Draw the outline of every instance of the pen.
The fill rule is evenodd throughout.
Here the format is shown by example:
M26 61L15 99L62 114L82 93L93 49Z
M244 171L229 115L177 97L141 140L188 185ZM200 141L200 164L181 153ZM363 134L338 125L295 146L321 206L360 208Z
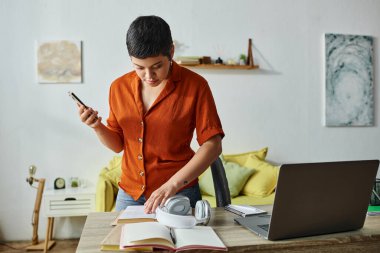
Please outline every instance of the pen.
M175 245L176 243L176 239L174 233L173 228L170 227L169 229L170 231L170 235L172 240Z

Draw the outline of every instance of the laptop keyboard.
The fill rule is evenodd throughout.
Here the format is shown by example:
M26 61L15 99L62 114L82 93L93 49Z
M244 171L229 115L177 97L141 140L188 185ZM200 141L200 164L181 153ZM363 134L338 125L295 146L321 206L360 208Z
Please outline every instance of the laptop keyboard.
M257 226L264 230L268 232L269 230L269 224L262 224L264 225L259 225Z

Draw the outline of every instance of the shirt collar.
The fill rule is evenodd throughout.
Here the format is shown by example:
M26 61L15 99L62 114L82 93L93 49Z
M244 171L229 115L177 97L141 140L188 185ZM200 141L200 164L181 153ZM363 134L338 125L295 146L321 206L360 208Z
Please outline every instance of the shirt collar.
M175 61L172 61L172 73L170 79L172 79L173 82L176 82L181 80L181 69L182 67L178 65Z
M168 79L168 81L164 89L160 94L155 102L152 107L159 103L162 100L167 96L174 90L176 85L175 83L180 81L181 79L181 73L182 67L178 65L175 61L172 61L172 68L171 73ZM143 110L143 103L142 103L140 91L141 81L135 71L134 72L135 76L133 80L132 87L136 104L140 112L141 114Z

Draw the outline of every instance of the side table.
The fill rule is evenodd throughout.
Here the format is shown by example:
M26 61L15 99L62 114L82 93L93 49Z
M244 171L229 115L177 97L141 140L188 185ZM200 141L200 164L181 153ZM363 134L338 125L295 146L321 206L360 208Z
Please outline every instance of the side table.
M94 188L83 188L79 187L77 188L70 188L59 190L49 189L45 190L43 195L45 215L46 215L48 219L44 251L45 252L53 246L55 242L52 239L53 230L54 226L54 218L59 217L87 216L88 213L95 211L95 192L96 192Z

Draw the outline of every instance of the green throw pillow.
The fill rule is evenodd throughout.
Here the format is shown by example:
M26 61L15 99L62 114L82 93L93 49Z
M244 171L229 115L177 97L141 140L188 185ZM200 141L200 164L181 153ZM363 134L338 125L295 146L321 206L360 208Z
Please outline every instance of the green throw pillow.
M236 163L224 161L222 155L221 158L222 162L225 169L227 179L230 193L231 197L238 196L240 192L249 178L255 171L255 170L244 167ZM202 175L199 180L199 183L201 191L204 194L215 196L214 184L213 183L211 168L208 168Z

